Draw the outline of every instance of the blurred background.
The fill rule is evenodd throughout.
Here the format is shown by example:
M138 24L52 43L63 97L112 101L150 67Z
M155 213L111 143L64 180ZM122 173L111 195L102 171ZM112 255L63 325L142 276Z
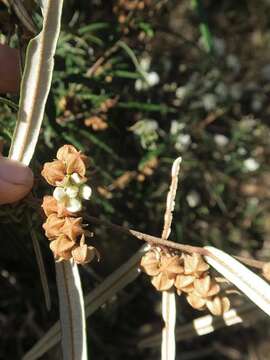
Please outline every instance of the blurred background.
M270 137L269 121L270 111L270 0L219 0L125 0L107 1L66 0L55 61L55 69L43 126L34 158L31 164L36 180L32 195L22 202L0 208L1 251L0 256L0 359L19 359L58 319L58 302L53 259L41 227L43 214L36 209L43 195L51 191L40 177L41 164L54 158L58 147L66 143L71 143L91 158L90 184L93 188L93 196L86 211L91 215L156 236L161 235L172 162L178 155L183 157L171 239L177 242L200 246L211 244L232 254L239 254L265 260L270 260L270 222L269 215L270 177L269 173ZM89 354L92 359L159 359L159 348L139 349L137 344L141 339L161 331L162 323L160 315L161 295L155 291L146 275L142 275L88 319ZM259 313L254 323L225 328L203 337L188 338L178 343L177 359L269 359L269 320ZM95 233L92 241L101 253L101 262L80 268L85 294L92 289L133 254L141 245L138 240L111 232L101 226L89 227ZM23 63L25 49L32 34L6 0L0 2L0 41L20 49ZM0 140L7 155L15 122L18 97L3 94L0 100ZM51 312L47 313L29 228L39 239L47 271L53 304ZM189 307L184 298L178 297L177 325L181 326L204 314ZM38 31L42 24L39 9L34 1L24 0L23 4ZM58 348L45 355L42 359L60 359ZM231 297L236 306L245 302L244 296Z

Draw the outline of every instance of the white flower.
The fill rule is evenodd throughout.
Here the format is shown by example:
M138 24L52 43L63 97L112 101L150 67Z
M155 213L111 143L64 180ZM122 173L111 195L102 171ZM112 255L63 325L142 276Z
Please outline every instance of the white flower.
M74 213L78 212L82 210L82 204L80 199L76 198L69 198L67 202L66 209L70 212Z
M65 191L66 195L70 198L74 198L77 197L79 191L79 187L78 186L74 186L75 185L71 186L67 186L65 189Z
M158 74L159 73L153 72L149 72L151 73L148 73L147 77L148 85L151 87L157 85L159 82L160 78Z
M176 98L183 100L186 96L188 92L188 90L187 86L182 86L178 87L175 94L176 96Z
M64 189L65 188L59 187L57 187L54 189L53 196L57 201L63 201L66 197L66 193Z
M243 147L239 147L237 150L238 154L241 155L246 155L247 154L247 150Z
M199 196L198 192L194 191L190 191L187 196L186 199L188 203L188 205L192 208L196 207L200 202L200 194Z
M189 134L179 134L177 137L175 145L175 149L179 151L183 151L187 149L191 142L191 138Z
M83 181L81 177L76 173L73 173L70 177L73 183L77 184L81 184Z
M85 200L89 200L92 194L92 190L90 186L86 185L82 185L80 189L80 193L79 193L81 198Z
M144 71L148 71L150 67L151 62L151 58L148 56L143 57L140 61L140 65L141 67Z
M91 196L92 192L91 186L85 185L85 180L80 177L77 173L74 173L70 176L66 176L65 180L62 184L62 186L56 187L53 193L54 198L60 203L64 205L68 211L74 213L78 212L82 210L82 200L89 200Z
M209 111L215 109L217 105L217 98L214 94L208 93L202 97L202 102L204 107L206 111Z
M137 91L146 90L158 84L160 79L158 74L156 72L152 72L148 73L144 73L145 79L137 79L135 82L135 88Z
M256 171L260 166L260 164L253 158L249 158L247 159L243 162L243 164L244 166L247 171Z
M157 85L159 82L160 78L157 72L151 71L150 70L151 58L148 56L144 56L140 61L140 67L143 73L144 78L137 79L135 82L135 88L137 91L146 90L151 87Z
M185 124L180 122L181 121L176 120L172 120L171 124L170 133L172 135L176 135L180 132L185 128Z
M229 142L229 139L225 136L221 134L217 134L215 135L214 136L214 140L217 145L221 147L222 147L226 146Z

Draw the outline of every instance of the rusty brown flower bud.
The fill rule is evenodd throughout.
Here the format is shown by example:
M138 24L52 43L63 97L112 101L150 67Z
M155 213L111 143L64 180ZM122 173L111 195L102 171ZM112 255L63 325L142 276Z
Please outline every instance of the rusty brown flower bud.
M216 316L219 316L224 315L222 314L230 309L230 299L229 301L228 297L223 297L217 296L213 299L211 300L206 302L206 305L209 310L212 314Z
M188 255L184 255L184 273L187 275L192 275L196 277L200 277L203 273L209 269L209 265L205 262L201 255L194 253L196 254Z
M60 184L64 179L66 174L66 170L65 165L62 161L58 160L54 160L56 161L45 163L42 171L41 174L50 185L56 186Z
M67 174L71 174L75 173L79 174L82 178L84 178L86 171L86 167L84 162L81 157L79 153L77 154L71 154L67 155L65 162L66 164L66 168Z
M191 294L190 292L186 298L189 304L194 308L198 310L205 310L206 300L198 296L193 292L191 292Z
M176 288L179 295L180 295L182 291L188 293L192 292L194 289L193 283L195 278L193 277L195 276L179 274L181 275L177 275L176 279L174 284Z
M207 298L211 297L215 295L220 291L220 286L214 281L216 280L212 280L210 276L206 276L204 277L199 279L195 279L194 282L194 292L199 296L203 298Z
M44 196L42 205L41 205L46 216L48 216L54 213L57 213L58 211L58 207L56 199L52 196Z
M50 242L50 248L54 254L54 256L58 261L70 259L72 257L71 252L71 251L76 244L76 243L71 240L66 236L64 235L60 235L57 239Z
M85 264L90 262L95 258L96 254L96 249L92 246L88 246L85 244L84 244L74 248L71 252L73 258L75 263L80 264Z
M42 207L48 218L43 225L46 235L50 240L50 248L54 255L55 261L69 260L73 258L76 263L80 264L84 264L92 260L95 255L99 257L97 250L94 247L85 245L85 235L91 234L88 231L83 229L82 218L78 217L78 213L81 209L81 203L82 199L89 200L91 193L91 189L88 185L84 184L85 180L86 164L87 158L71 145L64 145L57 153L57 160L45 164L42 173L48 183L56 187L53 192L53 196L44 196ZM80 243L78 245L78 237L81 236Z
M212 301L213 296L214 296L220 291L220 287L219 286L215 281L216 280L211 279L210 276L206 276L202 278L196 278L193 283L194 289L192 292L188 293L187 300L192 307L199 310L203 310L208 303Z
M67 236L73 241L75 242L78 237L84 233L84 231L82 227L82 218L76 218L66 217L64 221L64 224L62 228L61 229L62 234L66 235Z
M162 291L169 290L173 286L176 275L183 273L184 270L182 264L182 259L178 256L173 256L168 253L166 253L152 250L143 256L141 262L141 266L144 271L149 275L153 277L151 281L153 285L157 290Z
M165 271L173 276L177 274L182 274L184 271L184 269L182 265L182 259L178 256L172 256L162 255L161 258L161 271Z
M68 144L64 145L60 148L58 149L56 157L57 159L62 161L65 162L68 155L73 154L79 154L79 153L75 147L71 145L66 145Z
M174 278L170 278L168 273L164 272L160 272L160 273L152 278L151 282L154 287L158 290L161 291L165 291L170 289L174 284Z
M56 202L58 201L52 196L44 196L42 205L41 205L46 216L48 216L54 213L58 213L56 214L60 217L70 216L74 216L74 214L70 212L65 208L64 204L60 204Z
M151 275L149 276L154 276L159 274L159 256L157 252L153 251L148 251L142 258L140 263L142 270L146 272L146 274Z
M60 160L66 164L67 175L68 174L77 173L82 177L86 176L85 175L86 168L88 167L89 162L88 157L80 153L82 152L77 151L75 147L71 145L64 145L58 150L57 155L57 159Z
M46 221L43 225L43 227L45 231L45 235L50 239L52 239L61 235L61 230L65 222L66 221L62 218L60 218L57 216L58 215L54 213L50 215L49 216Z

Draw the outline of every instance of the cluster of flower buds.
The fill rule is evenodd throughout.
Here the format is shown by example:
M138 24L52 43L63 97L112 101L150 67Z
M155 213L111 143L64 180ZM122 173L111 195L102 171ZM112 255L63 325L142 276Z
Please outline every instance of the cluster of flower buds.
M47 217L47 219L43 226L45 234L50 241L50 247L57 261L68 260L72 258L77 264L84 264L90 262L94 258L97 253L95 248L85 243L85 236L90 235L82 221L82 217L78 217L82 209L82 200L90 200L91 192L91 188L86 183L87 179L85 175L88 163L87 157L79 152L72 145L65 145L57 151L57 159L51 162L45 163L41 173L48 183L55 187L53 196L44 196L42 207Z
M188 303L194 308L198 310L203 310L207 308L214 315L219 316L230 309L230 302L228 298L220 295L220 285L209 275L209 265L206 263L201 255L197 254L187 255L189 254L173 254L157 247L154 247L142 257L141 264L142 270L152 277L151 281L154 287L160 291L168 291L175 287L178 295L185 294Z

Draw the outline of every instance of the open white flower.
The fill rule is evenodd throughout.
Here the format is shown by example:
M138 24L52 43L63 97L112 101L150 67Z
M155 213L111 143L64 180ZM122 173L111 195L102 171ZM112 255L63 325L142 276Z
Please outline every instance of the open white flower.
M68 186L65 188L65 192L66 194L69 198L73 198L77 197L77 196L79 192L79 187L74 185L73 186L71 185L72 186Z
M65 196L67 196L65 191L63 187L57 187L54 189L53 196L56 200L61 202L62 201L67 197Z
M80 199L78 198L69 198L66 205L66 208L69 212L74 213L78 212L82 210L82 203Z
M77 173L73 173L71 176L67 176L65 180L62 185L55 188L53 195L57 202L63 204L66 209L71 212L74 213L78 212L82 210L82 200L89 200L91 196L92 192L91 187L85 184L85 180L80 177Z

